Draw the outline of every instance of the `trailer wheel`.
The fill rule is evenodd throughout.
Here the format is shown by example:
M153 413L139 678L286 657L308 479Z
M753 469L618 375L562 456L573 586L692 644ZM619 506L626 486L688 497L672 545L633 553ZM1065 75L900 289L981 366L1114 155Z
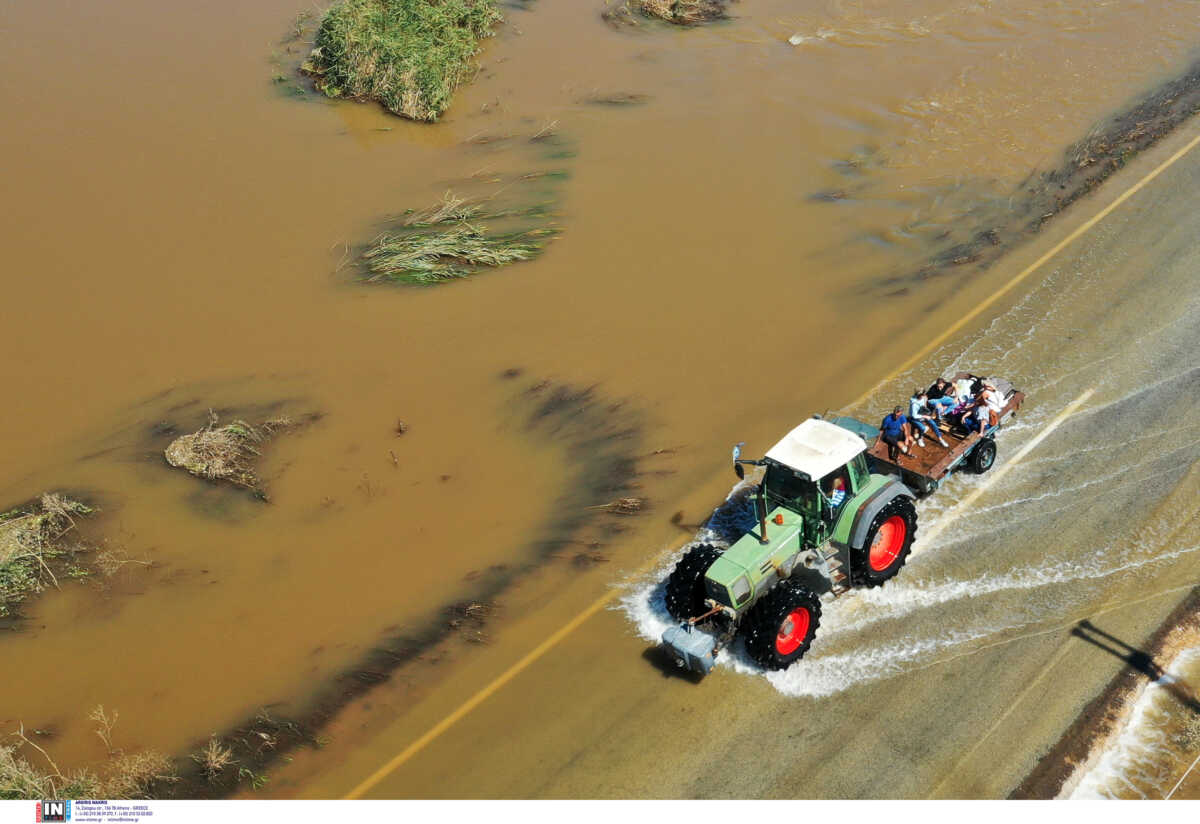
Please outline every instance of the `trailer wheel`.
M722 550L710 544L700 544L691 548L677 564L667 580L665 597L667 610L675 620L683 620L705 613L705 589L704 580L705 574L714 561L722 554Z
M748 612L742 625L747 651L756 662L767 670L784 670L807 652L816 633L819 622L821 607L818 597L807 588L791 580L784 580L757 602Z
M852 550L852 585L856 587L877 587L896 575L904 565L910 552L917 528L917 516L913 500L906 496L898 496L884 506L874 518L868 531L863 546Z
M985 438L979 442L972 452L969 459L971 470L976 474L982 474L992 467L994 463L996 455L996 445L993 439L989 438Z

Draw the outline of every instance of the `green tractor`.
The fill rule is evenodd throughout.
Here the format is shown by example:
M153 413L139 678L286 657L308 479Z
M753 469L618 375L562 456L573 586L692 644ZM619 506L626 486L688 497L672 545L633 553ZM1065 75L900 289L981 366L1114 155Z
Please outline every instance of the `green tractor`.
M680 624L665 631L661 641L679 666L704 675L713 667L716 654L740 632L749 655L766 670L782 670L803 656L811 644L820 620L822 592L831 592L835 597L851 588L879 586L900 572L910 552L917 526L914 492L896 477L871 473L867 450L878 430L852 419L838 418L833 422L814 417L794 429L759 460L741 459L740 443L732 454L736 473L744 479L746 464L762 468L751 498L758 526L726 549L707 543L693 545L675 567L666 584L666 607Z

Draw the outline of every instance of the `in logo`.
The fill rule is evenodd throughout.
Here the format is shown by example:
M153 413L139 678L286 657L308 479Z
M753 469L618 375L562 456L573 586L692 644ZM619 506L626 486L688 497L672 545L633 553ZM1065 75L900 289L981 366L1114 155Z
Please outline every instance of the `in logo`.
M69 822L71 818L71 801L67 800L38 801L36 818L36 822Z

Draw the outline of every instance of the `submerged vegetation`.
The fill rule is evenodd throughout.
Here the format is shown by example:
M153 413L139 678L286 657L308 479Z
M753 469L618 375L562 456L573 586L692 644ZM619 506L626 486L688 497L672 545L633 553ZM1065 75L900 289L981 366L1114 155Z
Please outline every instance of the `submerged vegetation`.
M0 800L65 798L76 799L141 799L161 796L163 786L179 781L171 759L157 751L148 749L130 753L113 747L111 740L112 728L116 721L116 713L107 716L100 706L89 716L98 723L97 733L108 750L108 761L95 768L82 768L65 774L46 751L26 735L23 725L12 737L14 744L0 743ZM37 752L36 757L29 753L33 761L22 752L25 748ZM35 762L45 762L46 768L39 767Z
M502 18L491 0L343 0L329 9L316 32L315 47L301 69L315 78L317 87L328 96L380 101L390 112L419 121L434 121L445 111L456 88L474 73L479 40L492 35L491 27Z
M76 525L75 517L90 514L93 510L85 504L54 494L44 494L37 502L0 514L0 617L8 617L16 604L28 596L43 591L47 585L58 586L58 579L52 567L53 562L69 559L80 549L65 545L64 538Z
M178 437L168 445L163 455L170 466L184 469L193 475L211 481L225 481L252 491L261 496L265 496L261 481L253 466L261 456L260 446L277 433L297 426L297 422L286 416L275 417L256 427L240 419L220 426L218 416L210 410L208 424L196 432Z
M660 19L676 25L690 25L727 18L726 9L729 0L626 0L621 4L606 10L602 15L608 22L616 24L636 22L633 14Z
M363 254L368 282L387 281L420 285L430 285L469 276L482 270L536 258L558 231L548 222L552 212L546 202L518 208L502 208L491 199L468 200L447 192L439 205L411 213L393 229L378 236ZM524 225L504 231L494 229L481 221L516 223ZM526 176L527 181L543 178L550 175Z

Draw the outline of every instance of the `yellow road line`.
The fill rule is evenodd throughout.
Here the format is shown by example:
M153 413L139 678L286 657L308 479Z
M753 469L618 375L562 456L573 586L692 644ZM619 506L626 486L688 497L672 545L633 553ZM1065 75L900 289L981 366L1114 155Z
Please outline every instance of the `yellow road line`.
M1085 391L1065 408L1031 440L1008 461L990 475L987 481L973 490L956 505L919 539L924 543L934 540L959 514L1004 477L1027 455L1067 419L1072 415L1096 392L1092 388Z
M345 799L358 799L487 699L551 649L596 613L608 605L621 590L611 587L605 594L576 615L489 684L477 692L473 696L359 784L346 795ZM639 577L653 567L651 562L634 573L634 577Z
M614 600L621 590L612 588L560 628L508 669L346 794L345 799L360 798L546 653L587 620ZM1070 243L1086 232L1198 144L1200 140L1199 135L1123 193L1112 203L1079 227L994 293L929 342L899 367L851 405L856 406L870 397L878 387L913 366L1039 268ZM1040 440L1036 439L1006 465L1010 467ZM638 577L651 569L657 561L656 559L635 571L633 577ZM1089 390L1059 417L1064 417L1091 394ZM996 474L1002 476L1004 468Z
M1042 266L1068 245L1088 231L1200 143L1200 134L1193 139L1124 192L1111 203L1056 244L1048 251L915 352L908 360L864 394L849 404L847 408L856 407L870 398L880 386L919 363L938 347L972 321Z

